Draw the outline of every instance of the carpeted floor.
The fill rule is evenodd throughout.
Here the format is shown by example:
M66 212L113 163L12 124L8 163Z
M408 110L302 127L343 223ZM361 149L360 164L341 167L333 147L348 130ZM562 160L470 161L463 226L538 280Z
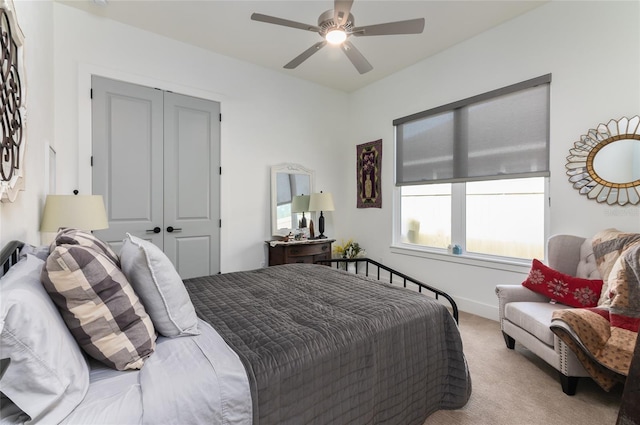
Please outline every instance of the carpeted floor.
M573 425L615 425L623 389L621 384L608 393L603 390L593 381L587 378L581 379L575 396L568 396L563 393L555 370L518 343L514 351L506 348L498 322L460 312L460 328L466 357L469 365L472 382L472 392L470 400L464 408L450 411L444 410L433 413L423 425Z

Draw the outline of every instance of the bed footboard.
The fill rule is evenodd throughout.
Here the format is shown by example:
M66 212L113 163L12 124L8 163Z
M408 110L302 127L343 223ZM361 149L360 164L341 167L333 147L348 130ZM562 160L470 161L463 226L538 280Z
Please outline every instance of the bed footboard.
M377 280L382 280L381 273L382 270L386 271L389 275L388 283L393 284L399 284L401 279L402 284L406 289L409 283L417 286L419 293L422 293L423 289L429 291L434 294L435 299L442 297L446 299L451 307L451 312L457 324L458 322L458 310L457 305L451 296L445 292L431 286L395 270L376 261L368 258L354 258L352 259L335 259L319 260L315 263L331 265L335 264L335 268L346 268L347 263L355 263L356 267L356 274L362 274L368 277L374 278Z

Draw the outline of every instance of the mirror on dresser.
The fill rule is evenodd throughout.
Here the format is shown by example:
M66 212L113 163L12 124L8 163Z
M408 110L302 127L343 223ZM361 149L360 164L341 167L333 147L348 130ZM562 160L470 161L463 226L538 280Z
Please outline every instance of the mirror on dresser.
M292 202L294 196L305 195L309 195L313 192L314 176L313 171L297 164L286 163L277 165L271 166L271 209L272 235L286 235L292 230L298 227L298 221L303 217L301 213L292 212Z

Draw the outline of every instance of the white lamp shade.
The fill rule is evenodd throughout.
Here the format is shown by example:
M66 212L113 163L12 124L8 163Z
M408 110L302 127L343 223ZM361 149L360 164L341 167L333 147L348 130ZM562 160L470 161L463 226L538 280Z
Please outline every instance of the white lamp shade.
M300 213L304 212L309 211L310 195L300 195L298 196L294 196L292 202L291 211L295 213Z
M40 231L45 232L57 232L61 227L70 228L74 228L86 231L104 229L108 228L108 222L102 195L48 195L46 201L41 224Z
M331 193L325 193L321 192L319 193L314 193L310 195L309 207L309 211L335 211L334 205L333 198Z

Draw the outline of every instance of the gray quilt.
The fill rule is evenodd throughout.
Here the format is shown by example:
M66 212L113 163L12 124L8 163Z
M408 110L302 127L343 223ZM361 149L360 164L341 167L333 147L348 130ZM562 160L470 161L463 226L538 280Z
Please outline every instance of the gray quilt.
M439 409L456 409L465 405L471 393L471 382L457 325L445 306L427 296L321 265L292 264L249 271L223 274L186 280L185 284L199 316L212 324L243 361L249 377L253 402L254 424L397 424L402 425L421 424L428 415Z

